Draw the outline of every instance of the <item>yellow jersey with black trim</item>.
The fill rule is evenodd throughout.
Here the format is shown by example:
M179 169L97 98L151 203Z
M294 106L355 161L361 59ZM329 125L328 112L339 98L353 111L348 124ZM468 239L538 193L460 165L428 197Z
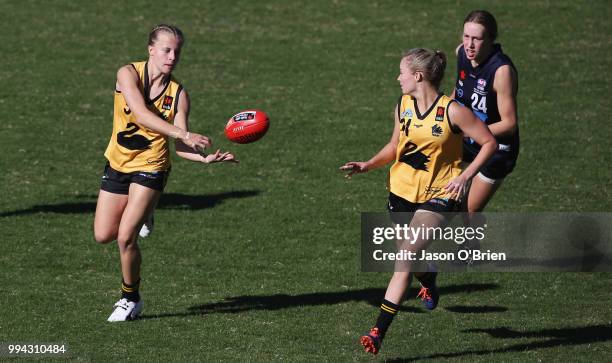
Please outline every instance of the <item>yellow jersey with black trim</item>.
M114 107L113 130L111 138L104 155L113 169L126 173L138 171L152 172L168 170L170 166L169 150L167 137L140 125L128 106L121 92L116 90L114 97ZM131 64L138 74L140 80L139 87L144 97L147 108L169 123L173 123L177 111L179 98L182 86L171 76L162 92L153 99L149 99L149 82L147 62L136 62Z
M396 160L390 169L389 178L389 188L390 192L412 203L423 203L434 198L449 198L445 188L449 181L461 174L462 144L462 133L452 127L448 117L448 106L455 101L441 93L430 108L423 115L419 111L415 99L408 95L403 95L398 104L398 114L400 125L400 136L396 154Z

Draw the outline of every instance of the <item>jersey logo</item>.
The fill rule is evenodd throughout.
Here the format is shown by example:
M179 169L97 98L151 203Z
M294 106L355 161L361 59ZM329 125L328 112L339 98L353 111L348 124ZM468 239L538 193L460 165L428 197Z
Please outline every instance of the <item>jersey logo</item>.
M442 189L443 188L433 187L426 187L425 190L425 194L434 194L439 193ZM445 202L446 201L442 198L435 198L433 199L432 199L427 203L432 204L439 204L445 206L448 204L443 202Z
M432 128L432 136L439 137L443 132L442 128L438 125L433 125Z
M436 112L435 121L439 121L440 122L444 120L444 117L445 111L444 107L441 106L437 108Z
M413 113L412 113L411 109L407 109L401 114L400 118L407 118L405 117L411 118L413 117Z
M170 110L172 108L173 98L172 96L165 96L162 106L162 109L166 110Z
M124 113L127 115L131 114L131 111L129 107L127 106L126 105L123 109Z
M407 142L402 149L401 154L402 156L397 161L402 162L414 168L414 169L427 171L427 164L430 160L428 156L424 154L420 151L415 151L418 147L417 145L411 142Z
M487 84L486 80L481 78L477 80L477 89L483 91Z
M409 128L411 123L411 119L413 116L411 109L406 109L405 111L401 113L399 123L400 121L401 127L400 131L404 133L407 137L409 133Z
M430 160L428 156L419 151L416 152L402 155L399 159L399 161L404 163L414 168L415 169L420 170L427 171L427 164Z
M466 76L466 74L465 70L461 70L459 74L460 81L461 80L465 80Z
M127 130L117 133L117 140L118 144L130 150L142 150L149 149L152 141L143 136L135 133L141 129L134 123L127 123Z

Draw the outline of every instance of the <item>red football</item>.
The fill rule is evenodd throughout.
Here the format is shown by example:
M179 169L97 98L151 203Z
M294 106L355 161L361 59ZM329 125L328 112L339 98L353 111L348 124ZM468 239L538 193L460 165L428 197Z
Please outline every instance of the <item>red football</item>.
M230 118L225 128L225 135L230 141L241 144L250 143L256 141L265 135L269 127L269 117L265 112L258 110L247 110L236 114Z

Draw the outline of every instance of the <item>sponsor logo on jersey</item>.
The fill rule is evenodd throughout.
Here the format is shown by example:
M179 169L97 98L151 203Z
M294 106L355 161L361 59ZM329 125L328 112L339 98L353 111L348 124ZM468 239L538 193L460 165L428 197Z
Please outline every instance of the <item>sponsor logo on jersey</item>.
M167 110L171 110L173 102L173 97L171 96L165 96L162 106L162 109Z
M123 109L124 113L127 115L131 114L131 111L128 106L125 106Z
M461 80L465 80L466 76L466 74L465 70L461 70L459 74L460 81Z
M426 187L425 190L425 194L433 194L438 193L443 189L436 187ZM430 201L428 203L432 201L430 199Z
M443 131L441 127L438 125L436 124L432 126L432 136L438 137L438 136L442 135Z
M481 78L477 80L477 89L483 91L487 84L486 80Z
M463 81L459 80L458 82L459 86L463 87L464 85Z
M406 117L411 118L413 117L413 113L412 113L411 109L407 109L402 113L400 118L404 118Z
M458 88L456 94L457 92L457 96L459 97L463 97L463 90L462 88Z
M444 120L444 117L445 111L444 107L440 106L439 106L436 111L435 121L439 121L440 122Z
M149 164L163 164L168 160L165 158L161 158L157 159L151 158L149 158L145 161ZM157 173L153 172L148 172L148 174L152 175L154 177L160 176Z

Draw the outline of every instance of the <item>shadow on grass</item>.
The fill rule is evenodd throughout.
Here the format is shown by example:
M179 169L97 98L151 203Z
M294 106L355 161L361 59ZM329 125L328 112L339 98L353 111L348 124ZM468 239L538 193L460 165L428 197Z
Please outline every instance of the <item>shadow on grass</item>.
M219 313L237 313L254 310L278 310L303 306L331 305L348 302L361 301L366 302L374 307L378 307L385 294L385 288L367 288L369 289L352 290L337 292L328 292L293 295L280 294L230 297L219 302L200 305L190 307L187 312L169 313L164 313L152 315L142 315L139 319L151 319L212 314ZM494 284L464 284L460 285L443 286L439 288L441 294L453 294L497 289L500 285ZM422 308L401 306L400 310L415 313L424 313ZM408 293L409 298L416 297L417 289L411 289Z
M197 210L215 207L217 205L228 199L243 198L257 196L262 192L256 190L247 190L243 191L236 191L213 194L199 195L192 195L176 193L163 193L157 208L160 209L174 209ZM0 217L9 217L42 213L77 214L81 214L94 213L96 208L96 201L92 202L86 202L64 203L44 205L36 205L26 209L4 212L0 213ZM87 199L96 199L96 196L88 196Z
M536 340L527 343L517 344L495 349L473 350L467 350L458 352L444 353L435 353L430 355L407 358L399 358L388 360L388 362L411 362L421 360L435 360L475 355L487 355L499 353L524 352L547 348L588 344L612 340L612 325L593 325L593 326L547 329L521 332L504 327L487 329L471 329L461 330L465 333L485 333L494 338L503 339L532 338Z
M477 313L479 314L484 313L497 313L504 312L508 310L508 308L500 306L490 306L486 305L474 306L464 306L457 305L453 306L449 306L444 308L445 310L456 313L472 314Z

